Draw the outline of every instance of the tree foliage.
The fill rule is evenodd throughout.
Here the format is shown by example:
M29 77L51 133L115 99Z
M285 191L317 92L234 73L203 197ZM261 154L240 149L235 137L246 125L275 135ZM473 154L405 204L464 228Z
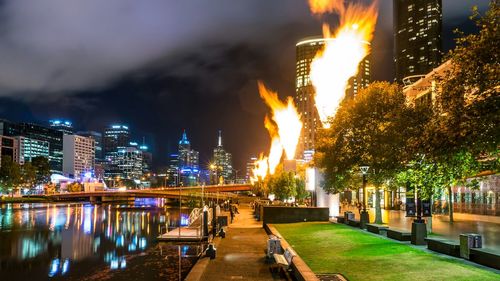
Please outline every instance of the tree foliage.
M0 178L1 186L4 192L12 189L16 189L22 182L22 177L20 165L12 160L10 156L5 155L1 157Z

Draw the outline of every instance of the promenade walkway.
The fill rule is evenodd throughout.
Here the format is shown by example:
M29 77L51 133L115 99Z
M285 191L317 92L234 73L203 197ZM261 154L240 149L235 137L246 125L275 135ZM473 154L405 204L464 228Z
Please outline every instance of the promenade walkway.
M269 265L265 263L265 257L264 250L266 246L268 236L262 227L262 223L255 220L253 216L253 210L246 205L241 204L239 210L240 214L238 214L233 222L228 228L226 238L222 239L217 249L217 254L216 259L210 260L200 280L208 281L229 280L274 280L269 269Z
M477 215L455 213L455 222L450 224L446 215L434 215L432 223L432 232L441 235L446 238L453 240L458 240L461 233L480 233L483 237L483 247L500 250L500 223L498 223L498 217L489 217L490 221L478 220ZM406 217L404 211L390 210L386 210L382 209L382 216L383 222L394 228L411 229L411 225L413 218ZM374 208L370 208L368 211L370 215L370 219L372 222L375 218ZM351 207L347 209L352 211L359 220L359 213L357 209Z

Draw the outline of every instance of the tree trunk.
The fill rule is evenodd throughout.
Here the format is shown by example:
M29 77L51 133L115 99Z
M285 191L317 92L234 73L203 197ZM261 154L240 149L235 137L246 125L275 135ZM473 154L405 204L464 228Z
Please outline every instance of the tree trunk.
M452 190L451 186L448 186L448 202L449 218L449 222L452 223L453 223L454 219L453 218L453 197Z
M433 198L432 194L430 198L430 202L431 214L429 218L428 216L427 223L427 234L432 233L432 222L434 210L433 206L434 206Z
M384 223L382 222L381 203L380 189L377 185L375 188L375 222L376 224L380 224Z

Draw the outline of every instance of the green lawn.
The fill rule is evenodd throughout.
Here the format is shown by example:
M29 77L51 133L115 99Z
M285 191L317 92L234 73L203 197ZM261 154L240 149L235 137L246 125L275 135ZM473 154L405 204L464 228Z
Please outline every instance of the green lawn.
M358 280L434 280L476 280L480 281L493 280L500 280L500 274L473 266L460 261L438 256L403 244L369 234L345 225L326 223L296 223L294 224L278 224L274 225L295 250L315 273L341 273L351 281Z

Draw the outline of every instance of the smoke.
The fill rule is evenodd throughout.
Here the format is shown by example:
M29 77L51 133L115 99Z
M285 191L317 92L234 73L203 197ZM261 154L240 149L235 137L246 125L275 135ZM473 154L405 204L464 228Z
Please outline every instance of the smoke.
M179 1L173 0L84 0L46 0L42 1L20 0L4 0L0 5L0 96L12 96L22 98L34 97L42 93L68 94L72 92L103 87L128 72L142 68L160 59L174 58L179 55L206 42L234 42L243 41L262 32L264 26L284 24L307 16L306 2L301 5L287 5L289 1L283 0L272 1L194 0Z

